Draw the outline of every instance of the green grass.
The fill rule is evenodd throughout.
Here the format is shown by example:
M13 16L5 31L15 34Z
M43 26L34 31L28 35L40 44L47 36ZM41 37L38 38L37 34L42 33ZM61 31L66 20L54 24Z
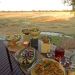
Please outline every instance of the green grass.
M54 45L59 46L61 44L62 38L63 37L56 36L52 36L50 37L51 39L51 43L56 44Z
M28 19L24 18L0 18L0 25L5 25L3 26L12 25L22 25L27 23L30 22Z

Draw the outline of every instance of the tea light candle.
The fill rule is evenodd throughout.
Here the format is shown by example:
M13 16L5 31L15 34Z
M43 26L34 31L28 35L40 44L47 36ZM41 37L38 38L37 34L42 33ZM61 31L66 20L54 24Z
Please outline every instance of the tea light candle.
M26 42L22 43L26 45L27 44L28 44L27 40Z
M28 47L29 42L25 41L24 43L23 41L23 45L26 47Z

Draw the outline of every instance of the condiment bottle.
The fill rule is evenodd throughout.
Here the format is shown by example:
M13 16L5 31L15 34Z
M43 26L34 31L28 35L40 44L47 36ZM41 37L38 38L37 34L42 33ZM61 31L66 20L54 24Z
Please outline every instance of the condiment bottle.
M38 42L39 38L38 40L40 32L38 28L34 27L36 28L32 28L30 33L31 35L31 41L30 39L31 46L37 50L38 50Z

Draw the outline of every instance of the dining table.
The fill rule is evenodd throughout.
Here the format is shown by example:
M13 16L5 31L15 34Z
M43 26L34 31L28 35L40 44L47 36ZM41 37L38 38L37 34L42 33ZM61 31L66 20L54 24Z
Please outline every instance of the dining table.
M55 59L50 56L48 57L48 55L44 53L40 53L40 49L41 49L41 41L37 39L34 41L33 39L31 41L34 42L32 43L33 45L32 46L34 47L35 46L36 47L36 60L33 64L28 70L24 68L19 64L18 60L16 60L16 54L19 52L24 49L24 46L22 48L21 47L16 49L16 48L13 48L13 49L12 48L9 48L7 47L7 41L0 41L1 44L2 44L2 46L1 47L2 48L2 46L5 46L7 54L8 53L9 56L8 57L10 57L11 60L9 60L10 72L12 72L12 69L14 70L14 68L12 68L11 64L15 65L15 63L17 63L18 69L17 70L19 70L19 71L17 71L16 75L23 75L24 74L24 75L31 75L31 72L30 72L33 67L37 62L38 59L42 59L43 58L53 59L54 60ZM65 69L65 66L64 69L66 73L65 73L66 75L75 75L75 69L74 70L71 70L71 69ZM70 52L67 52L67 51L65 53L68 56L71 55ZM55 45L52 45L53 47L52 49L54 49L53 51L55 50L56 46ZM36 40L38 43L35 42ZM5 43L3 44L3 42ZM12 53L11 55L10 53ZM71 52L74 53L74 52ZM9 51L11 51L9 52ZM13 59L15 59L13 60ZM17 69L15 68L15 69ZM19 73L20 72L20 74ZM21 73L23 73L21 74ZM19 47L19 46L18 46ZM1 52L0 52L1 53ZM69 53L69 54L68 53ZM16 72L16 71L15 71ZM14 74L15 75L15 74Z

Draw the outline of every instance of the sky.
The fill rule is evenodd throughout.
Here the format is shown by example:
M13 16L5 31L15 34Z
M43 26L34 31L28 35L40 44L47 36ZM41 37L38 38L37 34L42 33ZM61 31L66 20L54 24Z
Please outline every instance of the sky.
M63 0L0 0L0 11L25 11L38 10L70 10L73 8L67 4L65 5L63 4Z

